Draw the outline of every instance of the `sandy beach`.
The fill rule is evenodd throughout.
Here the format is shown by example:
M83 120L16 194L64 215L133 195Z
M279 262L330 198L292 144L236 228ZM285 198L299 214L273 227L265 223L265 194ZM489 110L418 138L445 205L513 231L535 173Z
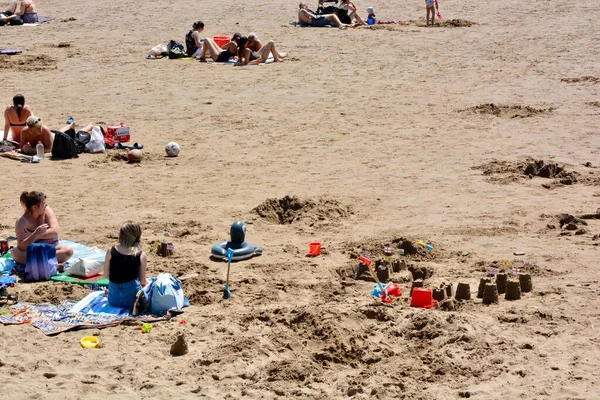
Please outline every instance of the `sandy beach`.
M600 29L594 1L486 1L440 0L443 27L425 28L425 2L355 1L364 17L367 5L375 7L378 18L406 23L349 29L294 27L299 2L288 0L222 2L177 0L124 0L120 2L38 0L38 14L55 20L33 27L1 27L0 47L23 49L21 56L0 56L4 106L19 92L46 126L58 130L71 115L79 125L127 123L133 140L146 146L141 164L126 163L123 151L81 155L76 159L29 164L1 158L0 237L14 236L14 222L23 213L18 198L23 190L43 190L60 221L61 237L105 249L115 244L120 225L127 220L140 221L150 274L193 275L181 283L192 305L174 319L154 324L151 334L141 334L139 324L45 335L30 325L0 326L0 371L5 395L12 399L278 399L600 399L599 289L600 198ZM180 60L145 60L150 48L173 39L181 42L195 20L206 23L205 36L255 32L261 40L272 40L288 57L286 62L244 67ZM409 308L412 274L405 270L391 275L403 294L389 306L370 296L374 283L367 273L356 279L357 257L366 250L381 258L384 245L415 244L416 251L403 257L410 269L425 274L424 286L433 288L445 283L469 283L472 300L455 303L455 310ZM518 300L486 305L476 296L479 281L504 261L531 273L533 290ZM248 241L264 249L263 256L231 264L231 300L221 300L227 264L209 260L211 245L228 238L232 221L246 221ZM17 285L13 290L22 301L59 303L63 299L81 300L90 290L76 285L47 282ZM175 255L163 259L152 251L152 243L166 236L175 244ZM173 358L168 349L183 332L190 352ZM82 349L78 341L88 333L100 337L102 349ZM165 157L164 146L173 140L182 147L178 158ZM309 242L320 241L324 249L319 257L306 257ZM431 251L416 245L420 241L433 245Z

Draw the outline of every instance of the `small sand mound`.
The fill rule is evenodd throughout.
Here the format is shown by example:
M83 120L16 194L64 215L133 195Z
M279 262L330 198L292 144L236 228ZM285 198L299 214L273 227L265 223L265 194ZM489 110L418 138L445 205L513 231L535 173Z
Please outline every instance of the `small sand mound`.
M588 224L584 219L568 214L564 213L553 216L552 220L547 226L548 229L561 229L561 236L570 235L581 235L587 233L587 229L585 228Z
M10 70L22 72L25 71L40 71L52 69L56 69L57 68L55 59L46 55L24 55L10 56L0 55L0 70Z
M571 172L567 171L562 167L555 163L551 162L546 162L542 160L535 160L532 162L527 164L522 172L526 175L532 177L534 176L546 178L561 178L575 175Z
M514 162L499 161L495 160L478 166L474 166L473 169L477 169L482 171L484 175L490 176L489 181L504 184L518 181L525 178L530 178L539 177L549 179L552 181L541 185L546 188L552 188L553 186L570 185L577 183L583 183L589 185L595 184L599 177L592 173L588 176L583 177L579 172L568 170L554 162L538 160L529 157L522 161Z
M473 25L477 25L477 23L471 21L460 19L452 19L450 20L444 20L441 22L437 24L442 27L469 27Z
M280 199L270 198L252 210L262 218L272 223L283 225L291 224L305 219L311 223L320 222L329 222L348 217L352 212L350 207L343 205L336 200L323 198L316 201L308 200L303 201L295 196L286 196Z
M594 107L600 107L600 103L599 101L595 101L593 102L586 102L586 104Z
M19 300L24 302L41 303L45 302L57 305L64 299L68 299L78 301L85 297L89 293L89 289L79 285L60 283L51 281L49 282L45 282L33 283L25 285L19 285L18 288ZM12 289L9 293L13 294Z
M496 105L492 103L487 104L483 104L473 107L468 108L463 110L459 110L459 112L465 112L477 114L488 115L504 118L524 118L531 117L542 114L551 113L555 108L541 109L537 109L529 106L513 105Z
M600 82L600 78L591 76L581 76L583 77L569 78L565 78L561 79L561 82L570 83L583 83L587 82L596 83Z

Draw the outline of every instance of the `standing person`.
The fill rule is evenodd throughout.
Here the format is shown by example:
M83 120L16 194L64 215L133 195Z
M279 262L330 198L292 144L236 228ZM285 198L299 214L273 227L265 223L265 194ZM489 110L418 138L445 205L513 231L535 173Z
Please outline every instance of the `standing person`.
M436 0L425 0L426 2L426 22L427 26L429 26L431 22L431 26L434 26L435 22L436 6L437 6L439 11L439 5L438 5Z
M202 49L203 45L200 37L200 33L204 30L204 23L201 21L197 21L192 24L192 29L187 33L185 38L186 50L188 57L195 57L199 55Z
M67 261L73 254L73 249L67 246L59 245L59 233L60 227L57 219L52 209L46 203L46 197L42 192L36 191L29 192L23 191L20 197L20 201L25 210L23 215L16 222L15 227L15 231L17 239L17 246L11 250L11 255L14 261L25 266L27 255L27 247L33 243L46 243L56 247L56 256L59 263Z
M336 14L327 14L318 16L312 11L308 9L308 5L305 3L299 3L299 9L298 16L300 23L308 25L315 27L323 27L331 24L337 27L342 28L346 28L346 25L342 23Z
M32 115L31 108L25 104L25 97L21 94L16 94L13 98L13 106L8 105L5 110L4 115L4 125L3 140L6 141L8 137L9 129L12 133L12 140L17 143L20 143L21 132L25 128L27 119Z
M141 240L142 230L139 224L131 221L127 221L121 226L118 239L119 243L107 251L105 260L104 271L104 276L109 279L108 292L108 301L112 306L131 309L136 299L137 294L147 283L146 279L147 257L145 253L141 250Z

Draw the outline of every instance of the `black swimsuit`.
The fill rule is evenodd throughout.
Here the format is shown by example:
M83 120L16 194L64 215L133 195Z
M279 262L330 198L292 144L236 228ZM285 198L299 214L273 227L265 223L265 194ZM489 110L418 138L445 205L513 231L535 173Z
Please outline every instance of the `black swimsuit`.
M186 51L187 55L191 57L195 53L198 48L196 45L195 39L192 36L193 32L191 29L186 35L185 39L186 47Z
M226 50L222 51L218 56L216 62L228 62L230 58L234 56L227 48Z

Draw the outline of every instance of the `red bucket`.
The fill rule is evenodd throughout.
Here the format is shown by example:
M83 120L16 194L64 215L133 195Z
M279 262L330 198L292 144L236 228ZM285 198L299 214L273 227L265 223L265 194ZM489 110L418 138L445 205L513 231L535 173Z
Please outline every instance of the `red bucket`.
M321 243L319 242L312 242L310 243L309 244L309 255L313 256L314 257L320 255L321 247Z
M431 289L418 288L414 288L412 294L410 306L412 307L425 308L431 308L437 305L437 301L432 299L433 297Z
M226 35L215 35L213 38L213 39L218 46L221 47L226 44L230 42L230 38Z

